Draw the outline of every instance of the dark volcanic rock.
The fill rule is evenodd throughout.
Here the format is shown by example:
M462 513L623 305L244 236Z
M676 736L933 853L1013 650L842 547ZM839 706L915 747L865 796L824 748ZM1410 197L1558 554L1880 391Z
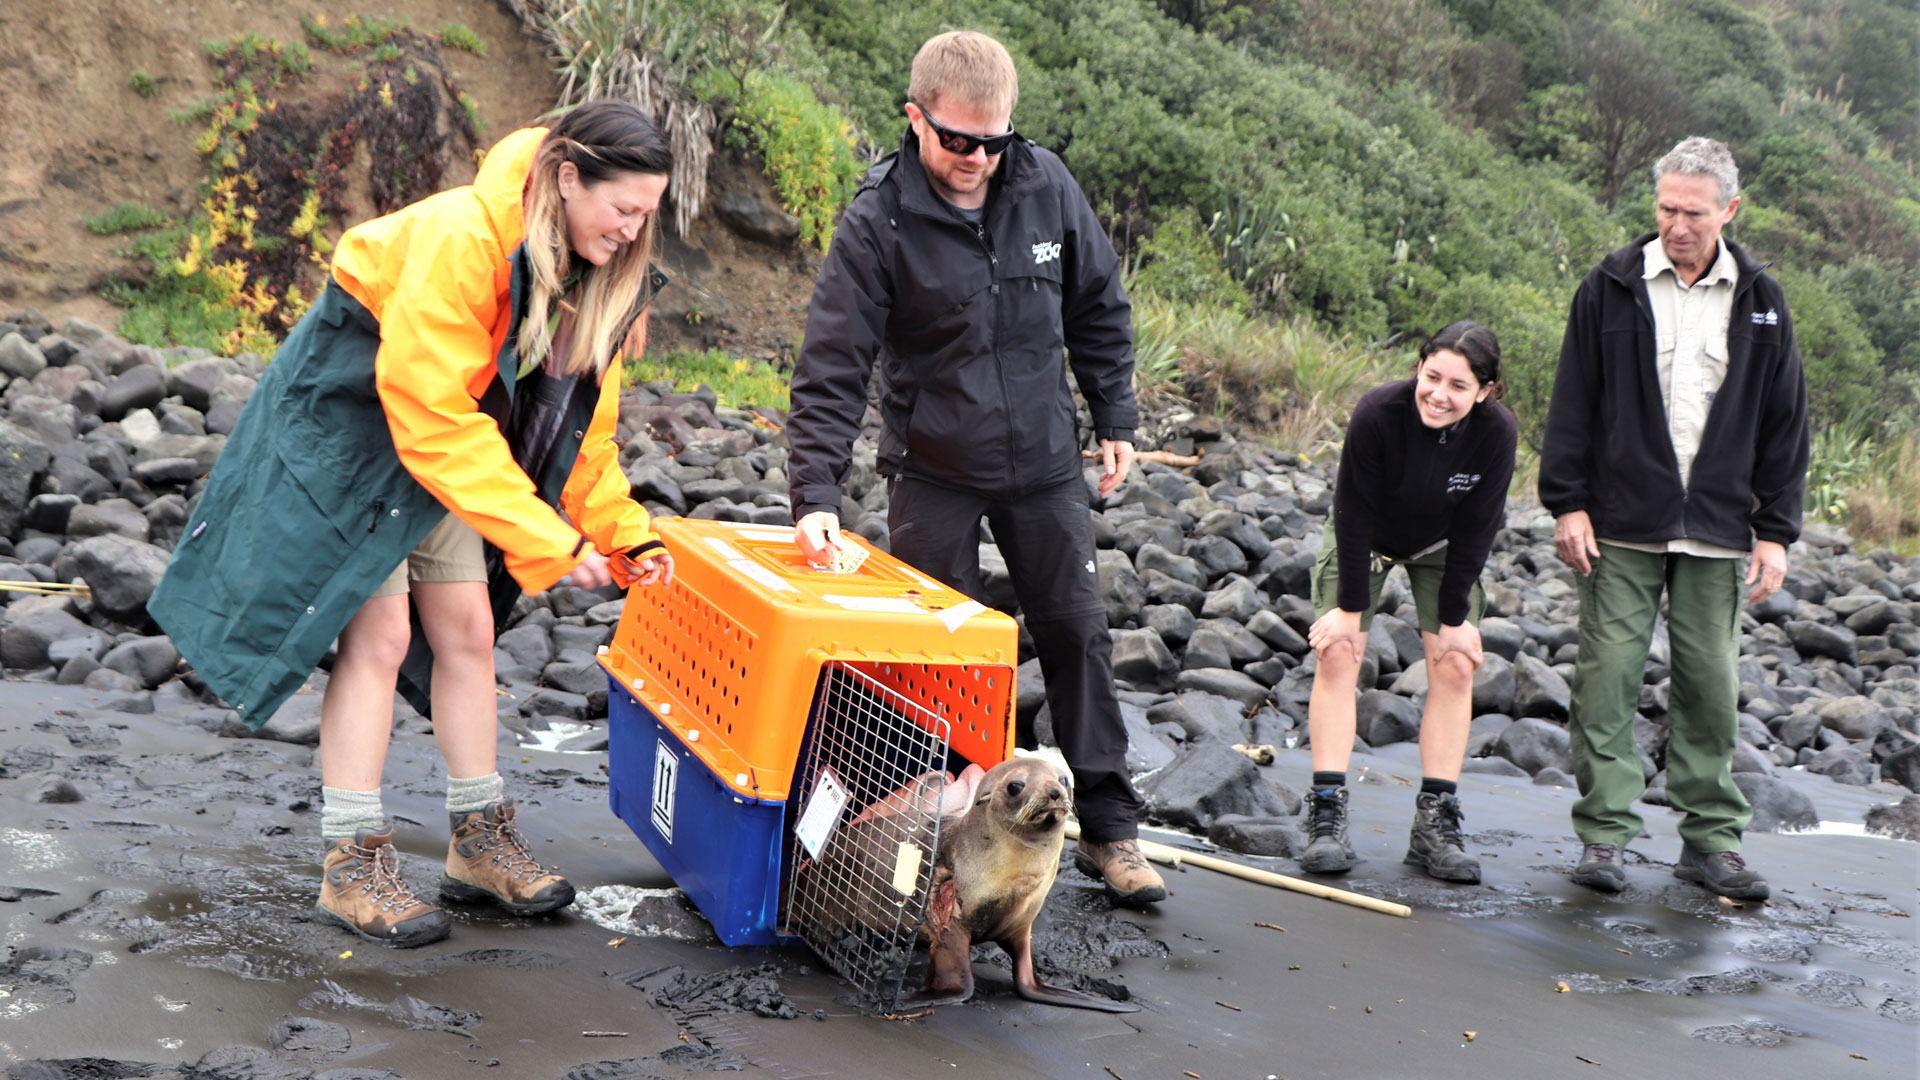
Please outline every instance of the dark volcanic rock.
M1847 744L1843 743L1818 752L1806 764L1806 771L1825 775L1838 783L1861 786L1871 783L1875 777L1870 747L1864 744Z
M1170 684L1178 669L1178 662L1157 631L1150 627L1142 629L1113 631L1113 673L1115 678L1140 687L1162 687Z
M1243 673L1224 668L1200 668L1180 671L1175 681L1176 688L1183 690L1192 689L1235 699L1248 708L1265 701L1268 696L1267 688Z
M1877 804L1869 808L1865 815L1864 821L1867 831L1875 834L1911 841L1920 841L1920 794L1908 794L1897 804Z
M1791 620L1785 623L1785 628L1795 649L1805 658L1826 657L1850 664L1856 662L1856 635L1848 629L1806 620Z
M1521 654L1514 661L1514 676L1515 684L1513 710L1515 715L1560 719L1568 715L1572 695L1567 681L1544 662L1530 655Z
M1229 814L1217 817L1208 830L1208 840L1224 849L1251 855L1291 859L1303 846L1299 831L1291 820L1280 818L1260 818Z
M1417 739L1420 731L1421 711L1410 699L1384 690L1370 689L1360 693L1356 705L1357 733L1370 746L1375 747Z
M101 535L79 542L69 553L74 572L89 585L96 607L117 618L127 620L144 617L145 605L166 570L168 554L160 548L125 536Z
M1753 817L1748 830L1773 832L1812 828L1818 825L1818 815L1809 797L1799 789L1779 779L1754 772L1738 772L1733 775L1734 782L1746 796L1753 809Z
M1475 714L1490 713L1513 714L1516 684L1513 664L1499 655L1488 653L1474 675L1472 708Z
M1538 718L1521 718L1504 728L1494 742L1493 753L1512 762L1531 775L1548 765L1570 774L1574 771L1567 729Z
M1821 725L1838 733L1851 741L1872 740L1893 723L1891 717L1879 704L1866 697L1856 695L1837 699L1820 708L1818 716Z
M1148 812L1155 819L1176 827L1204 833L1216 818L1229 813L1268 818L1285 816L1285 808L1279 795L1262 783L1257 768L1249 758L1224 743L1207 740L1192 744L1183 756L1144 784Z

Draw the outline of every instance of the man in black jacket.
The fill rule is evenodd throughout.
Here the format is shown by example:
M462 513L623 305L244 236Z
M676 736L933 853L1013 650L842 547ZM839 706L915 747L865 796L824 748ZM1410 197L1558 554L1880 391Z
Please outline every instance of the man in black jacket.
M1569 730L1580 796L1571 813L1584 848L1572 880L1605 892L1626 885L1620 852L1641 833L1642 820L1631 807L1646 785L1633 723L1662 591L1668 596L1671 657L1666 775L1669 802L1684 815L1676 876L1735 899L1766 899L1769 885L1738 854L1751 809L1729 770L1737 735L1738 614L1744 557L1750 604L1777 591L1786 571L1786 548L1799 536L1809 442L1806 388L1784 294L1760 264L1719 234L1739 209L1737 168L1724 145L1706 138L1688 138L1655 164L1657 230L1612 253L1587 275L1572 304L1547 423L1539 480L1541 501L1555 516L1558 554L1581 575L1579 641Z
M1138 852L1136 819L1142 802L1130 783L1082 464L1075 407L1066 377L1069 365L1087 404L1102 453L1101 494L1110 493L1128 474L1137 415L1132 392L1131 321L1116 254L1079 188L1056 155L1014 135L1011 120L1018 80L1005 47L983 34L956 30L928 40L913 62L902 149L874 167L840 223L818 280L791 388L790 489L798 544L814 559L837 541L842 487L866 406L868 377L878 357L882 381L879 471L888 478L891 553L978 600L985 598L978 561L978 522L985 516L1008 566L1042 669L1056 737L1076 779L1076 806L1083 833L1075 863L1129 904L1164 899L1164 882Z

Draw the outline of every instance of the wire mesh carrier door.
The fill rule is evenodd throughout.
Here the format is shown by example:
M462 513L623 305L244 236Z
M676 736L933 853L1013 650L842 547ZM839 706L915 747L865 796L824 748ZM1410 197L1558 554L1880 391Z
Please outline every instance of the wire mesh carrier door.
M939 809L947 778L948 721L853 667L833 661L823 666L792 805L798 807L786 865L792 868L785 900L786 931L798 937L883 1012L897 1003L928 901L939 838Z

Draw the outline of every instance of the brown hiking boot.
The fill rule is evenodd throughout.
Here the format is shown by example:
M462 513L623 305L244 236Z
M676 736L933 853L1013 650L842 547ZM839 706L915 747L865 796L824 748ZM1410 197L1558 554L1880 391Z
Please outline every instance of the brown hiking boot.
M1137 840L1131 838L1107 843L1093 843L1083 839L1078 843L1074 855L1075 868L1087 876L1104 881L1118 903L1131 906L1142 906L1165 899L1167 892L1164 881L1140 851Z
M344 927L364 939L394 948L410 948L441 940L451 931L446 912L418 898L399 876L397 853L391 843L393 830L383 832L361 829L353 837L331 841L323 859L323 885L314 911L320 920Z
M478 811L449 815L453 833L440 889L442 899L465 902L494 901L515 915L543 915L573 903L574 888L562 877L543 868L533 857L527 840L514 824L515 808L512 800L502 799Z

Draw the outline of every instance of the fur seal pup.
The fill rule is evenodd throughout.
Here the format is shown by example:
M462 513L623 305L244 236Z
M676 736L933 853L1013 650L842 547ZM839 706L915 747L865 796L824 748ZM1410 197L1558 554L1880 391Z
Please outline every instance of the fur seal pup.
M1017 758L998 764L981 779L965 815L943 819L927 913L921 932L929 947L928 981L923 993L908 1003L917 1007L965 1002L975 989L970 950L975 941L988 940L999 944L1011 958L1018 996L1030 1001L1111 1012L1138 1012L1138 1005L1046 985L1036 976L1032 954L1032 928L1055 880L1060 863L1066 819L1071 803L1071 780L1058 765L1041 759Z

